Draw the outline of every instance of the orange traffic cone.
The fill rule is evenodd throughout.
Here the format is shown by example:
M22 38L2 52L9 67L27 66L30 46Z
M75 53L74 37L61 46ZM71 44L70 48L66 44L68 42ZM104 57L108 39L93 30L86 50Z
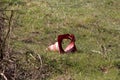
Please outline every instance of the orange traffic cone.
M52 51L57 51L61 53L66 53L73 52L77 51L75 43L75 36L72 34L65 34L61 35L58 35L57 41L58 39L58 41L54 43L56 44L50 45L47 49L47 50ZM62 47L62 43L63 39L70 39L71 41L68 46L64 49Z

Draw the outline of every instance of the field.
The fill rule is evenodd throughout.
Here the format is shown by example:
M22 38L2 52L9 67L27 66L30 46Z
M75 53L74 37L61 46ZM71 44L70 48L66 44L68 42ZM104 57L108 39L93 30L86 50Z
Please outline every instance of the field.
M18 73L21 73L18 76L18 80L119 80L120 78L120 0L10 0L13 3L9 9L18 10L15 14L14 18L16 18L16 25L13 26L13 31L12 29L11 36L10 45L15 52L17 53L12 56L17 60L16 64L17 63L19 67ZM70 54L60 54L57 52L52 52L46 51L46 48L51 44L55 42L59 34L67 34L65 33L74 34L76 38L76 40L77 52ZM5 1L9 2L9 0L5 0ZM68 42L64 41L64 43Z

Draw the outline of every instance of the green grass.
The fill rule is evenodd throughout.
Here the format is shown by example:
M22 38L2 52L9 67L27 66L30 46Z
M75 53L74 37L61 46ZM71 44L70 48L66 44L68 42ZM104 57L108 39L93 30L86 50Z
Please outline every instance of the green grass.
M18 9L19 11L16 15L19 13L18 25L14 28L14 34L16 39L11 41L11 45L16 51L21 52L21 56L19 53L19 63L24 63L23 68L28 71L35 66L39 67L40 66L39 62L35 62L32 57L29 56L28 59L32 61L33 60L34 61L30 63L30 65L25 62L25 54L27 50L30 50L37 54L41 54L43 61L43 66L47 64L46 73L51 74L43 79L50 80L104 80L119 80L120 72L120 18L120 11L119 9L120 5L120 1L118 0L30 0L32 1L24 0L18 0L16 1L17 5L13 5L12 9ZM66 54L62 55L56 52L49 52L44 49L50 44L55 43L56 39L59 34L63 34L65 33L71 33L75 35L76 39L76 44L78 51L74 54ZM102 72L101 67L109 68L108 69L108 73L106 73ZM106 49L106 56L102 50L101 45L103 45ZM26 3L24 4L19 4L19 2L23 2L22 1ZM98 52L93 52L93 51L97 51ZM98 53L101 52L100 54Z

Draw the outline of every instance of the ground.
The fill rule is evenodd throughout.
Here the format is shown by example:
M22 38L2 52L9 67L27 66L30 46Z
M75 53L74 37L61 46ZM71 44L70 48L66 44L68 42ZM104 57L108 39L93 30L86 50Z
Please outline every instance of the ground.
M119 80L120 76L120 0L18 0L14 1L10 1L15 3L9 8L11 9L18 10L18 12L14 15L19 16L16 23L16 27L15 25L11 34L11 45L15 51L20 53L17 57L19 61L18 63L23 65L22 66L22 70L30 71L35 70L37 69L35 68L42 68L40 72L41 75L43 80ZM57 52L52 52L46 51L46 48L51 44L55 42L59 34L64 34L67 33L74 34L76 38L76 44L78 51L72 54L60 54ZM39 54L41 57L40 61L36 61L36 56L37 58ZM26 54L28 62L26 62ZM27 75L25 80L27 80L28 76ZM41 78L37 79L35 80L39 80Z

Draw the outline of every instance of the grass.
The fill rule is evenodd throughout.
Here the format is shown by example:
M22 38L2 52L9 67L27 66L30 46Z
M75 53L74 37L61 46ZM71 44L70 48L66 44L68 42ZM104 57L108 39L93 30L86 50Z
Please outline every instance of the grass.
M13 34L14 32L15 39L11 41L11 45L14 49L16 51L20 52L19 56L17 57L19 61L20 64L23 64L22 67L24 70L31 71L31 67L34 70L35 67L37 67L41 66L40 63L35 60L28 54L27 54L29 62L30 63L26 63L25 57L25 53L30 50L35 54L32 55L38 54L42 56L43 64L43 72L47 73L49 76L45 75L41 78L44 80L119 80L120 72L120 38L120 9L119 11L120 4L119 6L120 2L119 0L29 0L18 0L13 2L17 3L13 5L12 9L18 9L19 11L16 15L20 16L19 17L17 24L18 24L14 29ZM71 33L75 35L76 39L76 44L78 51L74 54L68 54L60 55L59 53L55 52L51 52L45 51L45 48L50 44L55 43L56 39L59 34L63 34L66 33ZM106 72L103 71L102 68L107 68ZM101 46L103 46L106 50L102 50ZM24 4L20 4L20 2L25 2ZM24 79L27 80L27 77Z

